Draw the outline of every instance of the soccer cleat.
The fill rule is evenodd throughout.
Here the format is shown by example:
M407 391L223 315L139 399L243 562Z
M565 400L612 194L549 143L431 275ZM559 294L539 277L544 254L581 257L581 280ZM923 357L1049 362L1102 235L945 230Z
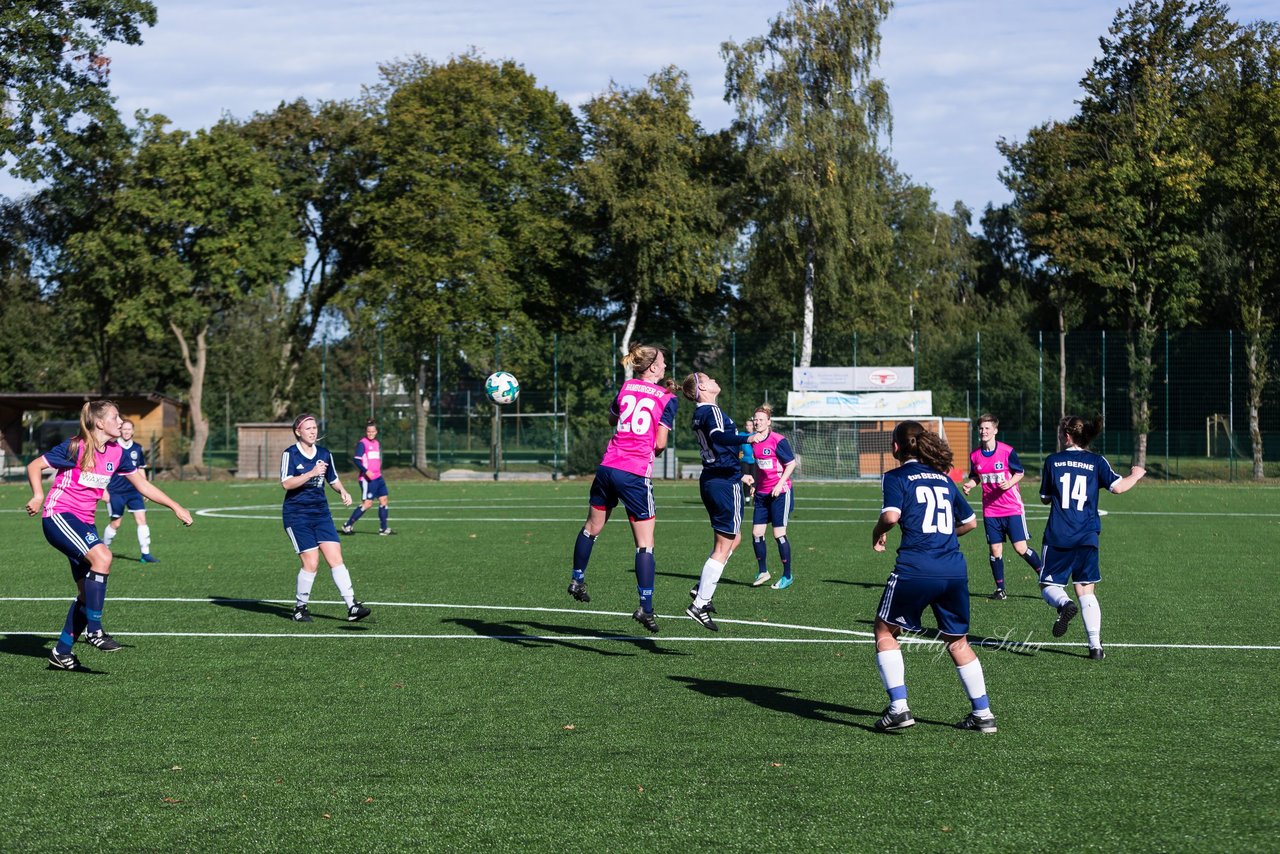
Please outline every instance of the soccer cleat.
M103 630L100 629L95 632L86 632L85 638L85 642L103 652L112 652L117 651L123 648L121 644L115 640Z
M709 603L701 609L693 605L689 606L686 610L686 614L706 628L711 631L718 631L718 626L709 615L714 611Z
M882 716L873 726L877 731L885 732L904 729L914 725L915 721L909 709L896 713L891 711L887 706Z
M758 587L767 583L772 577L770 573L766 571L760 571L752 583L752 587Z
M369 608L356 601L353 605L348 608L347 621L352 622L357 622L369 616L371 612Z
M293 611L292 620L296 622L313 622L313 619L306 604L296 605Z
M1058 609L1058 615L1052 627L1052 635L1055 637L1062 637L1066 632L1071 619L1078 613L1079 609L1077 604L1071 600L1067 600L1069 601Z
M659 628L655 616L652 612L645 611L638 607L631 617L642 625L652 633L659 633Z
M50 653L47 660L50 666L55 669L75 671L80 669L80 664L76 656L73 653L61 654L54 649Z
M159 563L160 561L150 553L142 553L140 556L140 562L145 563Z
M975 714L971 712L966 718L956 724L955 728L962 730L979 732L988 734L997 732L995 717L991 715L987 717L979 717Z
M349 524L343 524L339 530L341 534L348 535L352 535L354 532L353 526Z
M1105 658L1105 653L1101 647L1090 647L1088 651L1088 658L1091 660L1101 660Z
M1000 601L1007 600L1008 596L1004 588L998 588L990 595L987 598L991 600Z
M386 528L379 531L379 536L388 536L395 535L395 530L388 528Z
M785 575L772 585L771 584L771 589L778 590L783 590L792 586L793 580L792 576L785 576Z
M580 602L586 603L590 602L590 597L587 591L586 581L573 580L568 587L568 593L576 600Z

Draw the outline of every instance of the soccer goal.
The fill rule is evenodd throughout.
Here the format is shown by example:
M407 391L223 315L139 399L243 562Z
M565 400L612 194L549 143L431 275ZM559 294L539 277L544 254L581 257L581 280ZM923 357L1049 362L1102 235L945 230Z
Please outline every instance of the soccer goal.
M778 416L773 418L774 429L787 437L798 460L794 479L809 481L845 481L878 477L898 464L892 457L892 431L901 419L884 420L870 419L832 419ZM916 420L945 436L943 418L930 416Z

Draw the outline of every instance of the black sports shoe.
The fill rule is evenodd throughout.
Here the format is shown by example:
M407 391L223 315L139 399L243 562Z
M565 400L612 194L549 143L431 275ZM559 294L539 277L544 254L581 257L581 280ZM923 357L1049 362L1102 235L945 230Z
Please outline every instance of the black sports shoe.
M393 529L390 528L380 529L379 534L381 536L389 536L397 534Z
M631 617L642 625L652 633L659 633L659 628L655 616L652 612L648 612L638 607Z
M904 729L914 725L915 721L909 709L895 713L890 711L890 707L886 707L882 717L874 723L874 728L878 731L885 732Z
M712 610L709 602L705 607L699 608L694 605L690 605L686 610L686 614L699 623L704 627L713 632L718 631L718 626L713 620L710 615Z
M1005 589L1002 587L996 589L992 594L987 597L989 599L999 601L1007 600L1008 597Z
M1078 613L1079 609L1077 604L1072 600L1068 600L1068 602L1058 609L1058 615L1052 627L1052 635L1055 637L1062 637L1066 632L1071 619Z
M709 602L704 606L703 610L711 614L717 613L713 604ZM696 599L699 588L696 584L690 591L690 595L692 599Z
M372 611L357 600L353 605L348 608L347 621L352 622L359 621L369 616Z
M304 605L296 605L293 612L292 620L296 622L312 622L313 620L307 605L303 604Z
M1088 651L1088 658L1091 660L1101 660L1105 658L1105 653L1101 647L1090 647Z
M590 597L587 591L586 582L573 580L568 587L568 592L575 600L585 603L590 602Z
M64 655L58 653L55 649L50 652L47 660L50 666L55 669L75 671L80 669L80 664L77 658L74 654L70 653Z
M956 724L955 728L962 730L979 732L989 734L997 732L995 717L991 716L983 718L977 717L972 711L966 718Z
M86 643L104 652L112 652L117 651L123 648L121 644L115 640L102 629L95 632L87 632L85 638Z

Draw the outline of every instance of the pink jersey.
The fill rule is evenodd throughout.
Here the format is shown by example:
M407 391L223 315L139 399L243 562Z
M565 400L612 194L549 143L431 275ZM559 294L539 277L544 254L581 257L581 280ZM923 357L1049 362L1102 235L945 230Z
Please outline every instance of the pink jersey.
M107 442L103 451L95 454L95 464L92 471L82 472L78 466L86 448L78 441L78 454L71 460L69 442L65 442L44 455L45 460L55 471L52 486L45 499L42 516L47 517L57 514L69 514L92 526L97 503L103 496L114 474L127 474L136 470L126 458L122 464L123 449L113 440Z
M382 470L382 462L379 440L365 438L358 441L355 458L365 468L365 477L370 480L381 478Z
M794 460L795 456L786 437L779 433L771 431L766 439L751 446L755 456L757 469L756 492L765 494L770 493L780 480L783 471L788 463ZM791 491L791 482L789 478L783 492Z
M984 517L1002 517L1023 515L1024 509L1018 485L1006 490L999 486L1024 470L1012 446L997 441L994 451L989 455L980 447L971 453L971 463L970 478L981 483L983 513Z
M648 478L652 475L658 424L673 428L677 404L675 396L663 387L643 380L633 379L625 382L618 394L611 410L617 417L616 431L610 441L600 464Z

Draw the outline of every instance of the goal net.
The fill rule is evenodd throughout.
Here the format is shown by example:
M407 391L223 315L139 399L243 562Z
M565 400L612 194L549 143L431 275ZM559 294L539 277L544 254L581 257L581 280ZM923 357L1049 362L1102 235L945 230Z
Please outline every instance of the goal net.
M774 429L787 437L798 460L794 479L811 481L826 480L841 481L880 477L884 471L898 466L892 455L892 430L902 419L828 419L778 416L773 419ZM913 418L941 435L945 435L942 419L937 417Z

